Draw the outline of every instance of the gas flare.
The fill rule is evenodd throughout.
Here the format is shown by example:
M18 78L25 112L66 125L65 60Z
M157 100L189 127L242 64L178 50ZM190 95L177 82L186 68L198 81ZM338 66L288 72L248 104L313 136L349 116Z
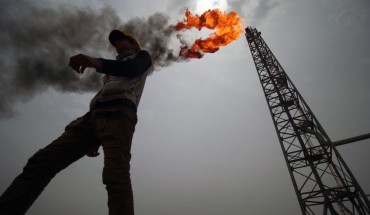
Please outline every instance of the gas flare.
M185 46L181 47L180 55L186 58L201 58L203 55L203 53L213 53L219 50L219 46L225 46L238 38L243 31L242 27L242 20L235 11L228 12L222 12L218 9L209 10L205 12L200 16L194 15L187 9L185 13L186 19L177 23L174 30L179 31L185 29L198 28L196 29L200 30L204 27L211 29L215 29L215 33L210 34L206 39L198 38L191 47Z

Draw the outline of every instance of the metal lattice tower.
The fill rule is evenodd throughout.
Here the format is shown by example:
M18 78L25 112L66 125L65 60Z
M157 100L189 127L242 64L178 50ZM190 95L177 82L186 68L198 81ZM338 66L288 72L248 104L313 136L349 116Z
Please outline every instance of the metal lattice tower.
M348 167L332 142L282 67L261 36L261 33L249 26L246 30L246 36L255 65L280 143L302 213L303 214L357 214L361 215L370 214L370 204L368 199Z

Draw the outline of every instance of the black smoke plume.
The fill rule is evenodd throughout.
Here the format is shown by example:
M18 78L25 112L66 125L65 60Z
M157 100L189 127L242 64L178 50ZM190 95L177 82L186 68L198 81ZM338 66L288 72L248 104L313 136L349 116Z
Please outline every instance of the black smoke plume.
M100 86L100 77L98 73L88 72L81 78L68 67L69 56L82 53L97 57L105 57L108 53L111 57L114 51L110 46L109 48L108 35L112 29L124 29L130 32L138 38L143 48L151 53L156 66L166 66L179 59L168 46L174 32L168 23L169 17L163 14L158 13L146 18L137 18L122 22L114 9L107 7L101 9L73 8L62 6L54 8L37 7L33 5L25 5L26 1L22 1L22 7L15 3L0 3L1 8L0 31L0 48L2 71L0 75L0 118L8 117L14 114L13 106L19 102L25 102L31 99L36 94L51 88L64 92L87 92L96 91Z

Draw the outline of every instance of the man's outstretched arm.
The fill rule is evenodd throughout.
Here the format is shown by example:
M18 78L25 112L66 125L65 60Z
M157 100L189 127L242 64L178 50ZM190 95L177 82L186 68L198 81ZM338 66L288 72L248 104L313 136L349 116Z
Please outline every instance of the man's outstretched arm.
M98 59L82 54L77 54L79 55L72 56L70 59L69 66L77 72L82 74L87 67L98 69L99 69L100 65Z
M115 76L126 77L131 78L142 74L152 65L152 61L149 53L142 50L132 59L122 60L124 61L118 60L110 60L99 58L94 58L83 54L79 54L71 57L70 60L69 66L73 68L77 73L83 73L87 67L94 68L98 71L97 72Z

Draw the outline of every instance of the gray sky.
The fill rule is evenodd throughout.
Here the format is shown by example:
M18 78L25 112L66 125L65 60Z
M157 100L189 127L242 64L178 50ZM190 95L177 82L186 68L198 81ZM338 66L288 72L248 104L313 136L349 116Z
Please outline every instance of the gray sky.
M241 35L240 39L212 54L207 54L201 59L173 63L169 66L157 69L148 79L138 113L139 120L133 142L132 174L136 214L216 215L273 214L300 214L299 208L288 172L245 37ZM251 25L261 31L264 39L307 102L332 140L338 140L370 132L370 72L370 2L365 0L326 0L296 1L292 0L268 1L225 0L218 1L218 5L237 12L244 18L244 27ZM32 53L24 52L23 39L16 44L8 43L9 38L0 35L2 50L2 63L5 69L1 75L2 99L10 102L10 109L17 112L11 116L0 120L0 193L4 190L19 173L29 157L58 137L69 122L87 111L89 102L94 94L83 89L76 93L62 87L51 87L37 83L32 94L19 90L18 85L10 85L5 82L19 61L19 56L37 59L42 53L44 43L32 43ZM84 157L56 176L29 211L29 215L52 214L107 214L106 192L101 182L103 157L94 158ZM135 17L146 18L158 12L167 15L172 24L183 17L186 6L194 11L203 9L210 2L198 0L185 1L155 0L149 2L144 0L128 1L109 0L105 4L113 8L118 17L112 16L107 23L88 22L81 32L72 31L69 40L73 41L92 29L109 29L110 25L124 23ZM45 15L48 23L59 23L58 16L48 16L46 11L58 10L61 1L39 1L25 5L1 0L2 10L1 31L9 33L7 22L15 23L14 28L27 29L35 18L30 15L29 20L18 18L17 13L25 16L34 8L44 8L39 18ZM370 140L340 146L339 150L366 193L370 193L370 174L368 170L370 145ZM114 58L106 40L109 31L96 33L91 40L85 41L80 49L67 49L71 44L63 44L53 54L68 57L81 51L100 57ZM106 5L93 1L64 1L63 6L72 14L80 9L85 11L87 4L93 12ZM68 59L52 58L49 64L66 66ZM179 49L175 40L168 43L168 48ZM55 70L55 74L73 72L70 70ZM197 38L200 33L193 31L192 37ZM53 37L46 39L47 43L54 43ZM18 100L8 98L13 96L19 96Z

